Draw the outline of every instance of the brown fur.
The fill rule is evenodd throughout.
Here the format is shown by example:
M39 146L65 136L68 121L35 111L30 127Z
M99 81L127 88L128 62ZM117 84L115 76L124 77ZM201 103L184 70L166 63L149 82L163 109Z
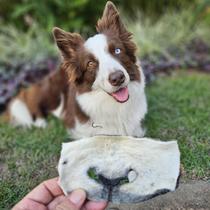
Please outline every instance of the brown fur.
M64 58L62 68L65 69L68 75L70 83L75 85L77 92L82 93L89 91L91 91L91 87L95 79L98 63L96 59L89 53L83 48L84 40L79 34L66 32L58 28L54 28L53 33L58 46ZM110 53L114 56L120 61L127 71L129 75L131 80L140 80L140 76L136 62L136 58L135 54L136 50L136 46L132 40L132 33L128 32L123 24L120 19L119 13L112 2L107 2L102 18L98 20L96 28L99 33L105 34L108 38L109 49ZM118 56L114 55L114 50L117 46L121 49L122 53ZM91 67L87 67L89 62L92 63Z
M90 91L96 76L98 64L98 61L89 53L85 50L83 45L84 41L82 37L78 34L66 32L58 28L54 28L53 33L58 46L64 58L61 68L67 72L69 81L69 92L68 96L67 103L64 120L66 125L70 128L74 127L75 123L75 118L84 123L88 121L89 117L82 111L75 99L75 95ZM108 38L109 49L110 53L118 59L127 71L130 77L131 81L140 81L140 74L138 68L136 64L136 58L135 54L136 50L136 45L131 41L132 37L131 33L127 31L120 19L119 14L113 3L109 2L106 5L102 18L98 22L96 27L98 32L105 34ZM121 49L122 53L118 56L114 55L114 49L117 47Z
M41 81L36 83L28 88L24 89L22 89L18 95L13 99L18 98L24 102L27 106L34 120L37 118L43 118L47 116L48 114L59 106L61 99L60 97L62 92L65 96L67 93L67 83L65 75L63 71L61 70L57 70L59 71L54 72L45 78ZM9 103L11 104L13 100Z
M131 81L135 80L140 81L140 76L137 65L136 64L136 58L135 53L137 48L135 44L132 40L132 33L128 32L125 27L121 21L119 14L119 13L116 8L112 2L107 2L102 18L98 20L96 28L99 33L101 33L105 34L108 38L109 45L109 49L110 53L114 56L120 61L127 71L130 77ZM120 48L122 53L119 55L114 55L114 49L116 48Z
M80 35L70 33L54 27L53 31L55 39L59 48L64 59L61 65L61 69L66 72L68 77L69 89L68 93L67 102L64 113L64 122L68 128L74 128L76 118L83 123L88 122L89 118L81 109L78 104L75 98L76 94L81 94L85 92L91 91L91 88L96 76L97 71L98 63L94 56L87 52L84 48L83 44L84 42Z
M86 115L81 109L76 100L76 90L74 85L70 85L69 87L69 91L67 103L64 113L64 121L65 125L69 128L73 128L75 125L75 119L79 120L82 123L84 123L88 121L89 120L89 116Z
M136 60L132 61L132 60L128 53L127 54L128 47L126 47L122 41L115 37L115 35L109 35L108 38L109 51L116 59L120 61L120 62L124 67L127 71L129 75L131 81L140 81L140 74L138 68L138 67L136 64ZM121 53L119 55L115 55L114 52L115 48L119 48L121 49ZM135 52L135 48L129 48L130 52L133 51L132 53L134 56Z
M53 34L57 45L61 52L63 59L60 70L50 75L40 82L33 85L27 89L21 90L17 97L26 103L34 119L38 117L46 117L49 112L57 108L60 102L60 94L64 92L65 98L65 104L63 116L65 124L70 128L74 127L76 118L81 122L85 123L89 120L89 116L84 113L79 106L75 98L76 94L81 94L90 91L93 83L96 77L98 66L99 65L97 59L90 53L85 50L84 45L84 39L79 34L75 33L66 32L58 28L53 28ZM127 31L120 19L119 14L112 2L107 2L102 18L98 22L96 28L99 33L105 34L108 38L109 52L118 59L127 71L130 77L131 81L135 80L140 81L140 74L137 67L135 54L136 50L136 45L131 41L132 34ZM119 56L114 54L114 48L120 48L122 53Z
M93 83L95 80L96 75L97 71L98 63L94 56L89 53L83 48L74 53L72 58L69 60L64 60L62 65L61 67L63 70L64 68L67 73L69 79L69 83L75 86L76 87L76 91L81 94L82 93L90 91Z

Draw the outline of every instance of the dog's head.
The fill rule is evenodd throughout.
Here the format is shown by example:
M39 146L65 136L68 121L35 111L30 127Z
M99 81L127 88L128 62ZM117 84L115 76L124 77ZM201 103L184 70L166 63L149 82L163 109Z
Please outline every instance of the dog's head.
M68 73L70 82L74 83L79 93L95 90L100 91L104 91L108 94L112 95L118 102L124 102L128 100L129 96L127 85L133 81L140 81L140 73L137 65L135 56L136 46L131 40L132 34L127 31L120 18L119 13L112 2L107 2L102 17L98 21L96 28L98 33L92 37L89 38L85 41L79 34L66 32L58 28L54 28L53 32L55 39L64 59L62 65Z

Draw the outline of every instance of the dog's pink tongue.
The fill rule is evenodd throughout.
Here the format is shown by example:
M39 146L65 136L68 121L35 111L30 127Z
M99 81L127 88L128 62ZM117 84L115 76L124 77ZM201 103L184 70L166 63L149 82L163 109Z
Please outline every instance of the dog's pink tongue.
M126 86L125 88L121 88L121 89L111 94L117 101L122 103L127 101L129 97L128 89Z

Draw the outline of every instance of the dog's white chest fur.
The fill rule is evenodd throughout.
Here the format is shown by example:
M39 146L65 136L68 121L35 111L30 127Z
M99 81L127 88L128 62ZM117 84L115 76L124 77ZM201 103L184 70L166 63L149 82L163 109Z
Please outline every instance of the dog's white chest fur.
M129 92L129 100L123 104L118 102L106 93L102 91L93 91L86 93L77 96L77 100L82 110L90 117L89 121L85 123L81 123L77 120L74 128L69 130L72 138L76 139L81 138L86 136L105 135L121 135L142 137L144 135L144 131L141 127L141 121L144 117L147 111L147 106L146 99L144 91L144 84L137 82L130 82L128 86Z

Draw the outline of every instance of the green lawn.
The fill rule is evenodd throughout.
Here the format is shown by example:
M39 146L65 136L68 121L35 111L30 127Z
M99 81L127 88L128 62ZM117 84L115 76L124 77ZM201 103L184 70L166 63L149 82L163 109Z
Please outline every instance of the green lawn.
M147 92L149 111L145 121L145 126L147 129L147 135L155 138L159 138L163 140L177 139L181 150L181 160L184 167L185 174L185 178L210 179L210 75L200 74L195 73L187 74L182 72L171 77L161 77L153 83L147 87ZM57 176L56 166L58 161L61 144L66 139L67 135L63 126L57 120L50 118L48 128L44 130L36 129L25 130L16 128L0 123L0 209L4 208L8 209L28 192L33 187L43 180L52 177Z

